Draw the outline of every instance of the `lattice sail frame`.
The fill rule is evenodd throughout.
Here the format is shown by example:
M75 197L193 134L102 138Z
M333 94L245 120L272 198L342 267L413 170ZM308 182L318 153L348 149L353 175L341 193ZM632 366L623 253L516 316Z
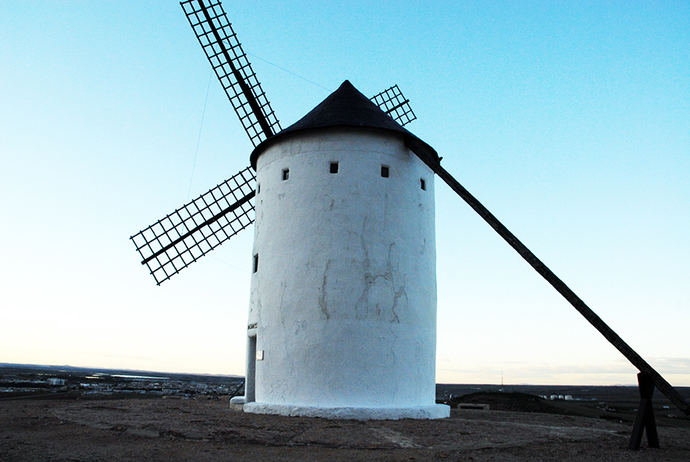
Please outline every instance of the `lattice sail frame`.
M247 167L229 179L169 214L149 227L130 237L142 259L142 264L146 265L158 285L178 273L183 269L244 229L254 222L254 211L253 200L256 180L251 168Z
M369 99L373 102L402 126L403 126L411 122L417 118L412 109L409 103L409 99L405 99L397 84L372 97Z
M194 32L254 147L267 138L281 130L280 124L233 29L219 0L187 0L180 3ZM252 95L247 95L248 90Z

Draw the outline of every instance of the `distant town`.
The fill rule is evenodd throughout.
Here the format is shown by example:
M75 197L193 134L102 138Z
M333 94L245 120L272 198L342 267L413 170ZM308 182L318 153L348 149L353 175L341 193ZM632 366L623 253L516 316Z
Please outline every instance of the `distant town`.
M65 366L47 366L0 363L0 400L27 399L106 399L139 398L220 399L244 394L244 377L238 376L168 373L145 371L100 369ZM615 420L625 420L632 419L639 403L639 393L636 386L513 385L470 384L436 384L436 401L456 407L476 405L480 408L593 416ZM654 393L654 405L658 418L687 421L686 417L660 393ZM690 400L690 387L677 387L686 400Z
M185 398L202 397L215 398L243 393L244 378L235 376L196 375L192 374L162 373L143 371L96 369L65 366L43 366L0 363L0 399L28 397L39 398L43 396L52 398L101 397L170 397Z

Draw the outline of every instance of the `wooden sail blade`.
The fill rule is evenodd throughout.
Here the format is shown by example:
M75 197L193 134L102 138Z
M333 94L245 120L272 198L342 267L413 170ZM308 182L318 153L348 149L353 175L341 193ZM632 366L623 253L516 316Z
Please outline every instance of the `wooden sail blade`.
M416 119L416 117L409 103L409 99L406 99L399 89L398 85L395 85L387 89L370 98L370 100L382 109L386 113L402 126L406 125Z
M257 146L260 142L281 130L280 124L233 29L219 0L187 0L180 3L197 38L253 145Z
M142 264L146 265L158 285L170 278L194 262L250 225L254 220L254 208L253 204L255 177L249 166L232 177L186 204L134 235L130 237L142 259Z

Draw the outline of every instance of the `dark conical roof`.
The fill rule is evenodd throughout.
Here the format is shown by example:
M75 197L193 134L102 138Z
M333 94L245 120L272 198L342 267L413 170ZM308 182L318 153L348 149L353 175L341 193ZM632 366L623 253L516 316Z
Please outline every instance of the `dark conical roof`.
M408 147L426 162L430 161L438 164L439 159L436 151L423 141L404 128L384 112L353 86L349 81L345 80L339 88L298 121L275 135L265 140L255 148L250 157L251 164L256 170L256 160L263 151L280 139L301 132L318 129L338 127L345 127L371 129L398 133L403 136Z

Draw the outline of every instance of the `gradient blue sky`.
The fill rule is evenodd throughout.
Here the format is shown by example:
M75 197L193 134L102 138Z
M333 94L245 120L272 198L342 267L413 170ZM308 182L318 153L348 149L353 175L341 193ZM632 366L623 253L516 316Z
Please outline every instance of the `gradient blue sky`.
M690 4L686 2L386 2L224 2L225 8L284 127L298 119L347 78L369 96L397 82L420 118L408 127L440 152L448 169L629 343L675 385L690 385L690 184ZM0 361L212 373L243 374L252 233L247 231L159 288L141 265L128 237L179 205L203 192L247 165L251 146L214 76L209 85L210 68L177 2L24 1L0 3L0 313ZM438 322L437 380L446 382L505 383L634 384L636 370L441 182L437 182ZM201 126L198 156L193 160Z

